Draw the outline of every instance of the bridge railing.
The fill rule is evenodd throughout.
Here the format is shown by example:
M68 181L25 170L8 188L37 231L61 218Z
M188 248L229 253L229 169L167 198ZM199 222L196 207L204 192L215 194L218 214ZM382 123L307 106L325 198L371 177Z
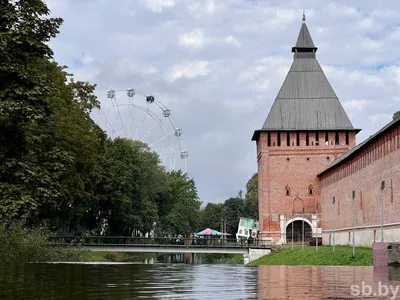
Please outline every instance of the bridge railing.
M48 239L55 244L63 244L87 246L125 246L148 247L184 247L188 248L192 247L201 248L217 247L222 248L246 248L250 247L255 248L263 248L271 246L267 241L256 241L254 240L250 242L244 240L240 241L232 240L228 240L220 238L191 238L169 237L137 237L115 236L53 236Z

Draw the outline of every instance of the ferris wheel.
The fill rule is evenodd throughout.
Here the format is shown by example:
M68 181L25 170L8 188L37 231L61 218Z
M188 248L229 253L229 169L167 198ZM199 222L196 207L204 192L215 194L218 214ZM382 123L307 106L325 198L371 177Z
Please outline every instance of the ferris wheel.
M180 170L186 173L188 153L184 146L183 135L182 129L177 126L170 109L165 106L152 95L147 94L131 88L126 90L108 90L107 95L108 101L101 103L101 109L93 110L93 120L113 139L118 137L141 141L147 144L150 148L158 154L162 165L166 168L167 171Z

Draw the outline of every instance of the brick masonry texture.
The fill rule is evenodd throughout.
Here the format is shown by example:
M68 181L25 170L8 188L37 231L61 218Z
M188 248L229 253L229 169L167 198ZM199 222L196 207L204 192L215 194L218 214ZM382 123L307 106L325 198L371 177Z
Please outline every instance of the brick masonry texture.
M287 146L287 132L280 132L280 146L278 146L277 132L262 132L257 141L259 192L260 232L262 238L271 238L276 241L280 239L282 230L279 215L286 214L289 221L291 212L299 214L304 207L305 213L315 213L317 202L322 214L319 224L322 228L324 244L332 244L333 214L334 212L335 235L337 244L352 244L353 209L352 195L355 190L354 209L356 234L355 235L356 245L372 246L375 241L380 241L381 207L381 199L383 199L384 207L385 241L400 241L400 196L399 192L400 174L400 119L387 128L339 163L328 169L334 160L352 149L356 144L354 132L349 132L347 145L344 131L339 134L339 143L335 143L335 132L329 133L328 138L328 143L325 143L325 133L319 133L320 141L318 146L315 141L315 132L308 132L309 146L306 145L306 132L299 133L300 145L296 146L296 139L297 133L290 133L290 146ZM381 191L381 181L385 181L385 189ZM334 211L332 200L334 196L336 200ZM311 222L311 215L306 218ZM322 175L317 175L326 170Z
M400 211L399 187L400 177L400 125L394 124L393 128L389 128L368 145L358 150L353 157L341 163L328 172L321 175L321 189L322 211L323 215L322 226L324 232L329 233L333 227L333 196L336 200L334 215L335 229L344 229L348 231L352 228L352 192L355 191L355 226L362 230L369 229L378 230L381 223L381 196L384 204L384 223L392 229L399 227L400 219L399 215ZM381 192L381 183L384 179L386 188ZM376 232L374 232L374 240L376 240ZM398 235L400 236L400 229Z
M262 132L257 140L259 185L259 207L260 233L262 238L272 238L277 241L281 237L280 230L279 214L301 213L304 206L305 213L316 213L316 203L320 203L320 184L317 175L328 167L333 160L355 146L355 132L349 132L349 141L346 145L346 132L339 132L339 143L335 144L335 132L329 132L327 146L325 142L325 132L319 132L319 142L317 146L315 132L308 132L308 147L306 143L306 132L299 132L299 146L297 146L297 132L290 132L290 146L287 146L287 132L280 132L280 146L278 146L278 132ZM269 142L270 146L268 146L268 134L270 135ZM287 196L286 188L290 192Z

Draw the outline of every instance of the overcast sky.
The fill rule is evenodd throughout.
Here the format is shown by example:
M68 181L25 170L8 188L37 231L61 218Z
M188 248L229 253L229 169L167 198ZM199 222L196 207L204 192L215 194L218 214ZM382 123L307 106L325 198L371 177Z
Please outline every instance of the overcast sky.
M61 34L51 42L57 62L69 66L76 79L98 84L97 93L102 103L107 101L106 92L109 88L126 89L130 87L151 94L171 110L177 124L183 129L185 145L189 153L187 168L190 177L194 177L202 202L220 202L238 193L257 169L255 143L250 140L254 130L261 127L293 60L291 49L295 44L300 29L303 8L314 44L318 47L317 58L352 122L353 126L362 129L357 138L358 144L389 122L394 111L400 110L400 28L399 23L400 1L394 0L377 1L369 0L348 1L294 0L261 1L253 0L47 0L53 16L64 18Z

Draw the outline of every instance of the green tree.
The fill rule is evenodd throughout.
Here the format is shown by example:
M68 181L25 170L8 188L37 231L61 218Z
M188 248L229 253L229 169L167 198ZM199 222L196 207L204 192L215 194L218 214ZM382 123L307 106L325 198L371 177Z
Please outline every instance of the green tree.
M235 235L237 232L238 227L239 223L239 218L244 216L245 210L245 206L244 199L239 197L231 197L224 202L224 206L222 214L224 219L226 220L226 224L227 232L233 235Z
M394 120L398 118L399 116L400 118L400 111L398 111L393 114L393 118L392 119Z
M179 171L173 171L169 173L168 196L171 202L171 209L165 221L166 229L167 232L173 235L177 235L181 234L187 236L189 235L198 229L198 224L200 216L200 209L201 203L198 199L198 193L193 179L189 179L186 173Z
M222 203L207 203L207 205L201 210L201 214L199 226L198 231L202 230L206 228L211 228L217 230L221 230L221 226L222 222L221 222L223 215L222 216L223 208L224 207Z
M259 218L258 213L258 173L255 173L249 180L246 185L245 204L245 216L256 220Z
M103 133L90 118L89 114L92 108L99 105L93 93L95 86L82 82L74 82L62 67L51 61L53 53L47 44L50 39L55 37L62 22L61 18L48 18L49 10L43 2L38 0L20 1L3 1L0 7L0 59L0 212L0 216L15 218L25 215L28 223L36 224L45 218L61 224L70 225L72 215L76 220L71 221L76 223L87 207L86 203L93 200L92 179L89 175L96 161L97 154L101 149L101 137Z
M151 231L157 219L157 198L166 190L166 175L163 169L159 164L159 159L157 154L151 151L149 147L143 143L126 139L118 138L113 141L109 140L107 143L106 155L103 161L104 166L103 168L104 172L100 181L98 193L101 195L101 202L100 215L107 220L109 234L125 235L136 234L140 233L145 234Z
M49 80L47 69L53 54L47 43L51 38L56 36L62 20L58 18L46 18L49 12L45 4L41 1L2 1L0 8L0 120L0 216L15 217L26 214L31 220L37 216L39 207L52 202L60 195L58 191L59 185L58 180L64 168L63 163L71 158L63 151L48 142L51 138L51 117L54 112L51 103L56 97L58 90L58 82Z

